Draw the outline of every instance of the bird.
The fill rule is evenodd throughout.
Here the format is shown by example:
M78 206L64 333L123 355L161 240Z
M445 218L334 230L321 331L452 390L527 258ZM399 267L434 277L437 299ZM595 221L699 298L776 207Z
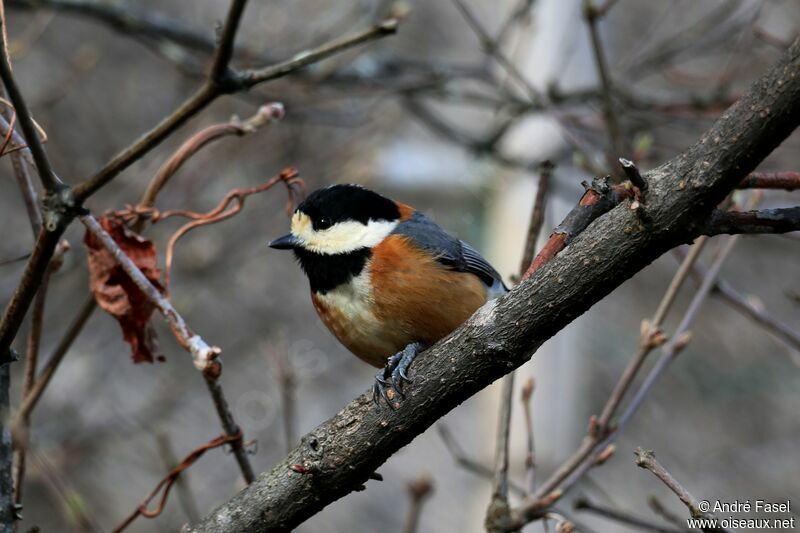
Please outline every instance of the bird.
M309 282L313 306L323 323L345 347L364 362L381 369L376 375L372 390L375 403L383 398L389 406L395 407L388 392L389 385L401 399L405 398L404 387L412 382L408 375L409 367L419 353L453 331L489 300L509 291L499 273L470 245L448 233L426 215L407 204L395 201L362 186L353 184L335 184L314 191L299 204L291 216L291 232L268 243L272 249L291 250Z

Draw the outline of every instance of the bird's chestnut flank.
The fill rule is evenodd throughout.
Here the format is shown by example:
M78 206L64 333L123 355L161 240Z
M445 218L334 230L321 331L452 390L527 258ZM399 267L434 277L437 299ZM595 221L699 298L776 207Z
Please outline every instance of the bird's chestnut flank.
M310 282L312 303L323 322L342 344L362 360L382 370L376 376L373 390L376 403L381 396L391 405L387 389L388 385L402 398L404 383L411 383L406 372L417 354L454 330L488 300L508 291L499 274L474 248L447 233L438 225L411 206L392 200L361 186L338 184L314 191L298 207L292 216L290 233L269 243L273 249L291 249Z

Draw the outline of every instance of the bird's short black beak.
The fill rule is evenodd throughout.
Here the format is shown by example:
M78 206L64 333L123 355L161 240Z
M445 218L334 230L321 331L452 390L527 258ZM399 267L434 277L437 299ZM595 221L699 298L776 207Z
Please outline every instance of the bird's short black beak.
M295 236L291 234L286 235L281 237L270 242L269 242L268 246L275 249L292 249L296 248L300 246L300 242Z

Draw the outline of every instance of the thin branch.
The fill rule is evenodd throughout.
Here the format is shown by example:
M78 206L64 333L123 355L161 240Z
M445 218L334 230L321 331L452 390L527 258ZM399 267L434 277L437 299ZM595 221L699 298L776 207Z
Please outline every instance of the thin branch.
M408 511L402 529L402 533L416 533L423 505L428 498L432 495L434 489L433 482L429 475L423 473L414 480L407 483L407 490L410 502Z
M204 372L211 371L216 359L221 351L218 347L213 347L209 345L198 335L192 332L180 314L176 311L172 305L147 278L136 265L121 249L114 240L102 227L92 215L84 215L79 218L89 232L93 234L111 254L125 272L141 291L144 295L164 317L167 321L180 345L190 354L197 369Z
M712 213L701 229L702 234L710 236L724 234L734 235L739 234L760 234L769 233L774 234L800 231L800 206L795 207L757 210L743 212L716 210Z
M296 443L295 436L295 425L296 411L295 390L297 383L297 378L292 366L292 361L287 355L285 346L281 345L276 348L267 351L273 365L275 375L281 390L281 399L282 415L284 426L284 434L287 454L293 448Z
M775 172L771 173L759 172L754 172L748 175L738 186L739 189L750 189L754 188L769 189L781 189L791 191L800 189L800 172L794 172L789 171L785 172Z
M582 497L575 500L573 505L574 509L587 512L624 524L635 527L642 530L658 533L686 533L690 530L663 526L631 514L598 505L590 501L586 497Z
M215 51L212 65L209 77L212 82L220 85L224 84L231 73L229 66L233 54L235 39L247 0L232 0L228 12L225 23L220 34L219 43Z
M21 402L17 416L17 420L28 418L35 407L70 347L88 320L96 306L94 297L90 295L80 308L76 316L59 342L44 367L40 372L35 382Z
M538 253L522 277L523 281L530 277L546 263L550 261L589 226L597 218L606 213L626 199L633 196L632 186L623 184L609 185L607 178L593 179L591 184L583 183L586 190L577 204L567 215L559 226L555 228L544 247Z
M540 102L542 99L539 93L510 59L502 52L497 41L493 39L489 33L483 26L476 15L471 11L464 0L452 0L456 7L478 38L485 53L496 60L499 65L523 88L530 101L536 103Z
M74 192L76 200L83 201L148 152L215 99L224 94L248 89L257 84L289 75L302 68L350 48L396 33L398 21L394 19L389 19L368 30L353 36L333 41L316 48L299 53L293 59L261 69L246 70L229 74L221 84L211 80L199 89L177 109L154 128L117 155L93 176L75 187ZM236 8L237 4L233 3L232 8Z
M619 433L638 409L660 376L669 365L685 347L688 340L689 328L711 291L719 271L738 240L738 236L731 236L722 245L703 282L695 294L690 304L675 331L670 341L662 347L662 354L658 361L646 378L621 416L613 433Z
M194 495L189 484L188 473L184 473L176 478L175 485L179 501L189 523L193 523L199 520L201 517ZM165 468L170 472L179 462L175 454L169 434L165 429L158 429L155 434L156 442Z
M435 426L439 434L448 451L459 466L472 473L490 481L494 479L494 473L492 469L467 455L456 438L452 434L449 429L443 422ZM524 488L509 480L509 490L519 496L524 496L527 492Z
M508 514L508 482L510 425L512 410L515 372L511 372L502 379L501 400L498 419L498 424L495 442L496 446L492 493L486 515L486 523L491 523L500 517Z
M48 264L54 253L65 228L61 227L55 231L48 231L44 229L40 231L33 249L27 261L20 280L4 310L0 326L0 365L16 360L16 353L12 350L11 345L42 281L48 268Z
M554 165L549 161L543 161L541 165L536 195L527 234L526 241L520 268L520 275L523 275L529 267L534 257L536 250L536 244L544 223L545 207L548 195L550 183L554 169Z
M138 205L142 207L152 207L158 194L172 176L182 167L185 162L209 143L231 135L241 136L255 132L262 126L282 119L284 115L283 105L279 103L270 103L261 106L254 115L243 121L235 117L225 123L216 124L203 129L192 136L179 147L158 170L150 182Z
M618 382L615 386L597 421L598 433L606 433L610 426L611 420L647 356L651 351L661 345L666 339L661 329L668 312L672 306L692 267L696 262L708 240L705 236L697 239L668 286L653 317L642 324L639 349L626 368Z
M35 383L40 345L43 329L45 308L50 279L53 273L61 267L64 252L70 248L65 240L59 247L49 265L35 298L32 311L25 356L25 363L22 393L23 399L30 393ZM26 451L29 441L30 416L18 419L15 428L16 434L21 436L16 445L17 458L14 484L16 505L21 506L26 467Z
M80 220L111 254L134 283L151 303L166 319L180 345L191 355L196 368L202 372L226 434L230 437L241 433L233 417L218 380L221 369L220 363L216 360L221 351L218 347L208 345L203 339L189 328L182 317L161 293L147 278L136 265L123 251L92 215L83 215ZM245 479L249 484L256 477L240 439L232 444L233 451Z
M229 406L220 383L218 374L215 375L209 372L204 372L203 375L205 381L224 431L229 438L234 438L230 443L231 443L232 452L239 466L243 477L248 484L252 483L255 478L255 473L249 459L247 450L241 437L242 431L235 420ZM235 435L240 435L240 439L235 439Z
M752 302L750 297L742 294L738 291L726 280L717 278L712 289L712 295L719 297L733 308L787 344L789 348L800 352L800 334L768 313L758 305ZM700 284L708 275L708 269L699 261L693 265L692 272ZM679 257L685 257L685 252L681 246L673 251Z
M535 491L536 485L536 461L533 418L531 403L535 387L535 383L533 377L529 377L525 384L523 385L520 398L523 408L526 430L526 447L527 451L525 460L526 482L528 493L531 494Z
M623 139L613 100L613 87L605 54L600 38L598 25L602 14L596 9L592 0L584 0L584 17L588 25L597 72L601 82L603 98L603 111L610 142L609 148L607 152L607 160L609 167L615 175L619 176L619 171L616 162L620 154L626 153Z
M634 452L636 465L640 467L648 470L664 483L669 489L673 491L689 510L690 514L693 518L713 518L713 516L705 513L700 510L700 503L658 462L652 450L645 450L638 446ZM724 532L728 530L722 528L715 528L708 531L719 531Z
M532 498L527 499L519 509L512 510L513 520L506 530L525 523L538 516L541 511L541 499L548 497L557 486L562 493L572 486L592 467L601 462L604 455L646 397L655 382L666 367L685 347L689 339L688 329L706 298L711 287L704 284L696 294L669 343L662 348L663 355L638 390L621 417L616 427L610 430L609 421L642 364L645 356L656 346L663 342L663 335L659 329L653 329L649 322L643 323L640 350L626 369L608 401L601 419L591 418L589 431L580 448L543 484ZM685 281L691 265L699 253L705 238L702 242L696 243L690 255L685 259L667 291L652 322L661 323L673 301L681 284ZM714 263L707 283L711 284L736 241L736 237L732 237L725 244Z
M511 372L503 378L496 441L496 451L493 482L493 492L487 511L487 525L501 519L508 513L508 483L510 427L513 404L514 383L516 372ZM528 230L525 247L519 273L521 277L531 265L536 248L536 242L543 226L549 183L553 170L553 164L546 160L542 165L535 199Z
M13 452L12 441L12 434L9 424L10 402L9 392L10 386L10 365L3 363L0 367L0 529L5 533L12 533L15 529L17 514L14 502L14 489L12 475Z
M0 6L0 33L3 37L3 45L0 54L0 76L6 88L9 98L14 105L14 109L25 138L27 146L31 153L36 164L38 173L44 187L49 194L55 194L64 186L53 170L45 149L24 98L14 78L5 39L6 31L6 22L4 14Z
M304 51L297 54L291 59L265 68L240 71L234 74L234 80L232 84L236 90L246 90L257 84L283 77L307 66L349 49L396 33L399 23L397 19L391 18L383 21L369 29L354 35L329 42L319 47Z
M93 0L5 0L7 7L21 9L32 9L45 8L88 17L104 23L119 32L138 37L143 37L169 41L181 46L209 53L214 52L215 44L212 32L198 31L184 23L179 19L171 19L165 16L151 13L149 8L139 7L135 2L108 2Z
M167 476L160 481L153 490L135 510L132 514L127 517L121 524L114 529L114 533L122 533L137 517L155 518L162 513L167 501L171 489L181 474L209 450L242 440L242 433L234 435L220 435L207 443L193 450L184 458L182 462L170 471ZM156 509L148 510L148 504L161 494Z

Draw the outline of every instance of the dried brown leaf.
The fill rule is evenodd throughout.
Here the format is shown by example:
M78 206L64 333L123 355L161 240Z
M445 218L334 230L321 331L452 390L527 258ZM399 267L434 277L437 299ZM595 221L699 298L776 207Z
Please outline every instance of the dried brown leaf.
M156 334L149 322L154 307L141 291L123 270L112 255L93 234L87 231L84 238L84 243L88 250L88 264L90 276L90 288L98 305L104 310L116 318L122 328L123 338L131 347L133 362L152 362L156 359L163 360L163 356L159 353ZM99 222L119 246L133 261L153 285L163 292L163 288L160 282L160 271L157 266L156 246L149 240L137 234L115 219L108 217L100 217Z

